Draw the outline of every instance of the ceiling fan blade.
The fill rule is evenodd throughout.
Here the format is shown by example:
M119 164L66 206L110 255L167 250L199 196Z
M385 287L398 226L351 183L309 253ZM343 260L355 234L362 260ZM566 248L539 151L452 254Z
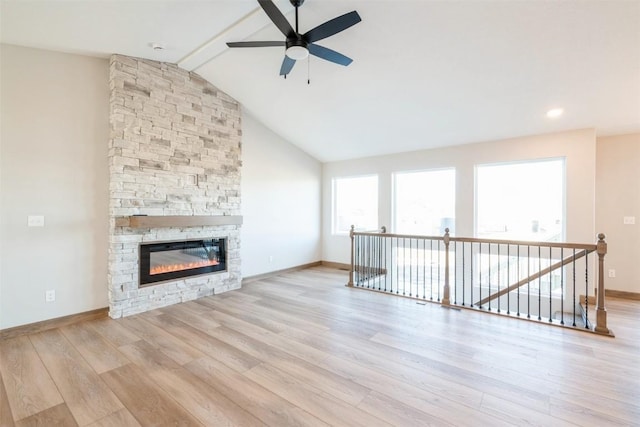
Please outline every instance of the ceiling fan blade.
M228 42L226 43L228 47L233 48L256 47L284 47L286 43L283 41L246 41L244 42Z
M354 25L361 21L359 14L355 11L353 11L328 21L312 29L303 35L303 37L308 43L312 43L336 34Z
M340 65L347 66L354 60L333 50L316 44L308 44L309 53L320 58Z
M285 76L290 73L296 61L292 59L285 55L284 59L281 66L280 73L281 77L283 75Z
M260 5L271 20L286 37L294 37L296 34L294 30L291 25L283 14L271 0L258 0Z

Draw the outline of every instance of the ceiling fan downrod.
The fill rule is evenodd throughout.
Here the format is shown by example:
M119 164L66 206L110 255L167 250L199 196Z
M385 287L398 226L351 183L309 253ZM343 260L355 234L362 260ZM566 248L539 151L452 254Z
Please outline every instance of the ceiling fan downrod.
M295 8L295 31L298 35L299 34L298 17L298 9L304 2L304 0L290 0L290 2Z

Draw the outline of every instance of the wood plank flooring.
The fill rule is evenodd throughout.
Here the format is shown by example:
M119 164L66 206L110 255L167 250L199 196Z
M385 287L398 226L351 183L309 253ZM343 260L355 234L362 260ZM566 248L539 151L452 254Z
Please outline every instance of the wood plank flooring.
M345 287L347 273L322 266L247 283L241 290L193 301L118 320L97 319L44 332L0 341L0 426L200 426L453 426L572 426L640 426L640 302L608 298L609 324L616 334L615 339L469 311L446 310L435 304L421 305L412 300Z

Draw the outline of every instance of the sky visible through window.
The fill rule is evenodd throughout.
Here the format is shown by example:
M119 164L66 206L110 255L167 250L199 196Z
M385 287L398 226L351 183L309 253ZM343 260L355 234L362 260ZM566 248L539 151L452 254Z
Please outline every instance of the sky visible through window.
M344 233L349 232L351 225L355 225L356 230L374 230L378 228L378 175L368 176L338 178L334 179L334 233Z
M437 236L444 234L445 228L449 228L452 235L454 233L455 221L455 199L456 195L455 180L455 169L395 173L394 177L395 187L395 227L396 233L405 234Z
M554 159L541 161L478 166L476 171L477 183L476 201L477 205L477 221L476 236L482 238L488 238L541 241L562 241L564 236L564 159Z

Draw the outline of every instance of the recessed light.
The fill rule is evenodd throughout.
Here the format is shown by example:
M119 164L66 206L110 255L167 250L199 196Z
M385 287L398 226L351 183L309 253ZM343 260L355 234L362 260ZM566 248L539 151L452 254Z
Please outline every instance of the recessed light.
M151 43L151 47L155 50L164 50L164 46L162 44L158 43Z
M555 109L550 109L546 114L547 117L550 118L554 119L559 117L563 114L564 110L561 108L553 108Z

